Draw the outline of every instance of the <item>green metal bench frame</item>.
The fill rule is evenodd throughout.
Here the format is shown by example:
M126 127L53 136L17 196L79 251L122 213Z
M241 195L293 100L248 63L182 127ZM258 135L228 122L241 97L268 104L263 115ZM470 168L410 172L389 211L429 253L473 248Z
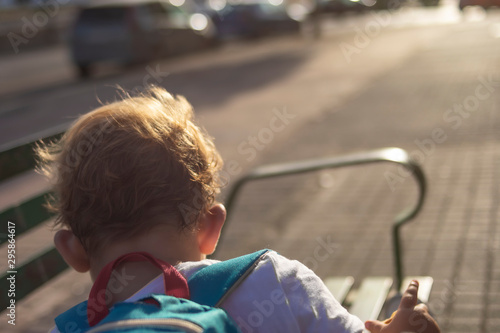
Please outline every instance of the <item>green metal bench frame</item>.
M372 163L387 162L399 164L409 171L417 181L419 193L416 205L406 210L396 217L392 229L394 264L397 290L400 289L403 278L400 232L401 227L415 217L423 205L426 189L426 184L424 174L420 166L412 161L404 150L397 148L386 148L368 152L336 157L258 167L237 181L231 188L226 201L229 222L236 198L244 185L254 180L310 172L325 169ZM42 250L23 263L16 263L16 301L20 300L65 270L68 266L53 246ZM0 147L0 182L32 169L36 163L33 154L33 150L39 140L49 141L62 137L66 124L51 130L39 133L25 140ZM51 218L53 216L43 208L44 198L47 193L43 193L23 202L7 208L0 213L0 245L7 243L7 222L11 221L16 223L16 238ZM0 290L9 290L7 277L11 274L8 270L0 275ZM0 305L4 310L9 304L9 299L6 292L0 295Z
M16 278L16 287L15 296L17 302L66 269L67 265L54 247L49 247L36 254L20 265L17 261L14 269L8 270L0 275L0 290L9 290L8 276L15 274ZM38 141L42 138L47 141L56 140L62 136L67 125L63 125L36 134L24 139L0 146L0 182L4 181L34 168L36 163L33 151ZM18 204L8 207L0 212L0 246L8 242L8 222L15 222L15 237L17 242L18 237L50 219L53 215L43 207L46 193L42 193ZM8 292L0 294L0 308L5 309L9 304Z

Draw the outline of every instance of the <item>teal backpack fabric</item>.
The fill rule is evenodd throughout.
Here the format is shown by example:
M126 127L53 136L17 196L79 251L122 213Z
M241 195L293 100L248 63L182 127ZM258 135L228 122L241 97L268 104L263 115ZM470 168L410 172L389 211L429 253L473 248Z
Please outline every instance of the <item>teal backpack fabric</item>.
M239 331L234 323L224 310L214 307L204 306L188 300L165 295L152 295L151 298L158 304L143 303L139 302L133 303L128 303L124 302L117 304L104 319L87 332L224 332L235 333Z
M235 333L239 331L236 325L223 309L217 307L253 270L261 258L269 250L262 250L251 254L210 265L193 274L187 282L189 289L189 299L181 298L169 295L153 294L137 302L123 302L115 304L108 314L94 326L90 327L89 320L93 319L88 309L88 301L82 302L58 316L55 320L58 329L61 333L70 332L215 332L222 332Z

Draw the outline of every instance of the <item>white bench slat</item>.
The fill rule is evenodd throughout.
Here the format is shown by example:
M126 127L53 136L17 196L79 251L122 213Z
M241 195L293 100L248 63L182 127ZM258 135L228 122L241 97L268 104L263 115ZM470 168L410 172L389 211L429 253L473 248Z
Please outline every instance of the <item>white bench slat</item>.
M350 313L360 318L363 322L367 320L376 320L380 313L391 288L393 282L392 278L386 277L370 277L363 280L355 298L349 310Z
M354 283L354 278L350 276L345 277L329 277L324 280L324 282L327 287L335 298L337 300L342 304L345 300L348 294Z

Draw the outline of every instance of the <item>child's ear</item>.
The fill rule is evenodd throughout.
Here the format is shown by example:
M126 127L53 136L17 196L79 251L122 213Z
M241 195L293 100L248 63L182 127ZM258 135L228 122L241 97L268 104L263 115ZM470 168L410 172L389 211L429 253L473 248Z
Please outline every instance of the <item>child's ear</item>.
M69 265L74 269L79 272L85 272L89 271L90 267L90 262L87 254L79 239L74 235L72 231L68 230L58 230L54 236L54 241L56 248L68 265Z
M212 254L215 250L219 239L222 227L225 221L226 216L226 212L225 207L221 204L216 204L210 208L209 212L203 215L200 220L199 226L198 239L199 249L202 254L208 255Z

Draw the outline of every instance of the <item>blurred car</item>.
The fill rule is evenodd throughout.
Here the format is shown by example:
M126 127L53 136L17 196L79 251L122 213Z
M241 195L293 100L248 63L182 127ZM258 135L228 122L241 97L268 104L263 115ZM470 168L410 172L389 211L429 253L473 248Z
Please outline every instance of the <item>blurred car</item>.
M73 61L82 77L88 76L92 65L96 63L107 62L122 64L133 64L148 61L160 57L202 48L208 45L215 37L215 30L209 17L200 12L190 12L180 7L186 0L101 0L80 10L75 23L70 34L70 49Z
M500 0L460 0L459 3L459 7L462 11L465 7L470 6L479 6L485 9L488 9L494 7L500 7Z
M227 4L220 12L221 20L218 26L220 38L227 39L241 37L252 38L272 34L282 33L299 32L301 28L301 20L307 15L299 15L301 14L293 15L298 11L290 11L290 7L286 6L282 0L257 0L253 1L241 2Z
M203 13L209 17L216 28L218 27L222 20L221 12L225 8L227 3L226 0L194 0L190 1L186 1L185 6L189 7L188 10Z

